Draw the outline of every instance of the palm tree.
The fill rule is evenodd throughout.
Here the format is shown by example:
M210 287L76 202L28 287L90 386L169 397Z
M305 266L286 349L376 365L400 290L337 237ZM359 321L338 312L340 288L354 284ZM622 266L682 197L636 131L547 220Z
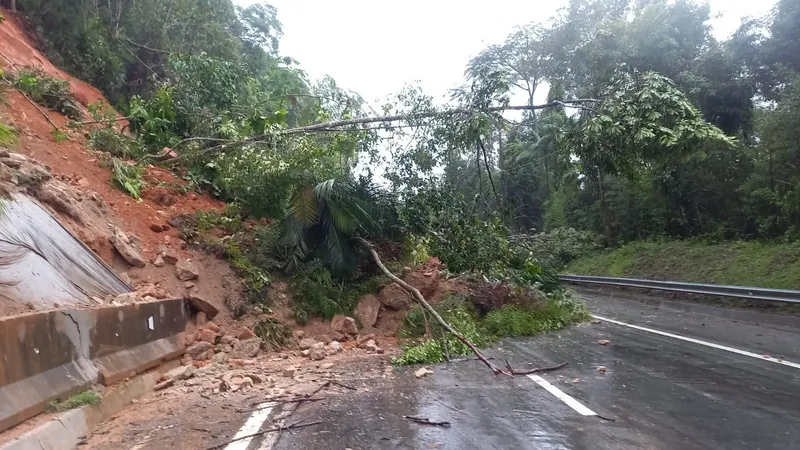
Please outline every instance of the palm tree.
M378 188L367 177L357 181L349 178L325 180L317 184L311 183L300 185L293 194L284 222L284 235L281 243L285 252L284 256L287 262L286 270L290 272L297 270L303 262L313 258L320 258L335 275L345 275L356 267L356 256L350 241L355 236L368 237L377 233L389 232L395 217L392 196Z

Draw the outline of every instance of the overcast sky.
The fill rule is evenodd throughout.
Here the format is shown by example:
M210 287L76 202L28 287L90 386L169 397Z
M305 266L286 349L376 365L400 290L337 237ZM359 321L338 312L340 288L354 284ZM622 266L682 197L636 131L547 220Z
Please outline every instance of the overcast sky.
M314 80L328 73L342 86L360 93L367 101L377 102L400 90L406 83L419 81L426 93L439 97L461 82L466 63L489 44L500 43L516 26L548 20L566 0L499 0L472 3L479 6L467 6L470 2L462 0L267 0L278 9L278 18L283 23L284 35L280 45L281 54L295 58ZM712 22L717 38L725 38L737 28L743 16L760 15L772 8L776 0L710 0L713 14L722 14ZM259 2L251 0L233 0L243 6Z

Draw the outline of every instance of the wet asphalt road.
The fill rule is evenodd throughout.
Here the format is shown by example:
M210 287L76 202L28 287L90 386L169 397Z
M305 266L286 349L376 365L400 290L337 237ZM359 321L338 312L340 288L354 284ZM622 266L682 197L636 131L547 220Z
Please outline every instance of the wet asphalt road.
M277 443L254 442L249 449L269 448L282 449L607 449L800 449L800 372L798 368L610 323L585 324L535 338L506 341L486 354L511 361L519 369L568 362L569 366L541 377L598 415L584 416L528 377L495 377L477 361L465 361L433 367L435 374L417 381L412 373L415 368L401 368L394 382L303 406L293 416L293 420L324 421L320 425L282 433ZM702 340L789 361L800 362L800 318L780 316L669 301L583 290L579 291L595 314L619 321ZM419 416L452 423L447 429L416 424L404 419L402 415ZM609 346L598 345L599 338L613 341ZM598 366L607 366L606 374L597 371Z

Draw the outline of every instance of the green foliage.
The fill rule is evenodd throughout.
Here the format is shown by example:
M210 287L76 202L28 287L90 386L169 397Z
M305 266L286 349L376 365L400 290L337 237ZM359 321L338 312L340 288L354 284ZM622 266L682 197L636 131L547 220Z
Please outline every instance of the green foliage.
M556 228L547 232L530 235L519 235L513 236L513 244L517 245L530 252L533 259L543 266L557 270L573 260L597 250L599 246L597 236L590 232L576 230L572 228Z
M272 318L268 318L259 321L254 325L253 330L256 335L261 338L265 345L270 350L276 350L281 348L292 342L292 337L293 337L291 329L281 322Z
M305 323L310 317L320 317L328 320L338 314L350 315L357 304L359 298L365 294L377 292L378 288L387 283L386 279L380 276L355 278L344 280L334 278L322 262L318 260L313 260L303 266L302 270L293 276L290 283L293 294L292 306L295 317L300 323Z
M0 145L8 147L14 147L17 143L17 131L12 127L1 122L0 123Z
M800 244L777 242L747 242L737 241L721 243L712 243L694 240L677 241L639 241L626 244L616 249L604 250L577 260L565 268L566 273L655 279L749 286L782 289L796 289L800 273Z
M62 401L55 400L48 403L46 410L51 413L56 412L62 412L81 407L85 405L96 405L101 403L102 399L98 394L92 391L86 391L79 393L72 396L66 400Z
M65 141L69 139L69 135L65 132L59 129L54 129L51 134L54 141L55 142L57 143Z
M515 305L506 305L488 312L482 319L473 310L466 300L456 297L449 297L435 308L442 318L477 346L487 346L504 337L529 336L548 331L553 331L587 319L589 315L583 304L575 300L562 290L550 295L544 304L535 304L527 306ZM405 364L438 363L445 360L445 345L451 357L471 354L471 350L454 336L448 333L432 318L427 317L432 337L404 346L403 355L392 360L396 364ZM421 309L417 305L407 316L401 333L402 337L419 337L425 333L425 320Z
M61 113L74 120L79 120L83 118L82 109L71 93L68 81L55 78L38 69L23 68L11 73L7 73L6 76L16 88L25 93L34 101L50 109Z
M173 147L179 140L176 134L177 127L176 122L177 116L173 108L173 96L172 89L166 88L160 88L146 102L136 95L130 100L128 117L131 131L135 132L142 143L153 152L159 151L164 147Z
M574 323L587 320L590 316L584 305L571 298L568 293L560 292L551 296L543 305L532 307L506 306L488 313L484 319L484 325L487 331L493 335L499 337L531 336L545 332L557 330Z
M89 133L89 141L90 145L94 150L106 152L115 157L127 160L140 158L146 154L146 150L140 142L122 134L117 132L111 128L96 128Z
M140 196L141 190L144 186L144 182L142 178L142 168L136 165L132 165L115 157L112 157L112 181L125 192L135 199L140 200Z
M445 360L445 345L450 356L461 356L471 354L471 350L464 344L452 335L446 332L432 318L428 318L432 336L444 338L436 338L426 339L421 342L404 347L402 356L393 359L394 364L404 364L438 363ZM480 320L464 300L451 297L436 308L442 318L469 340L477 346L485 346L493 343L493 337L484 333L481 327ZM406 336L420 336L424 331L424 322L421 309L415 309L407 315L404 332Z

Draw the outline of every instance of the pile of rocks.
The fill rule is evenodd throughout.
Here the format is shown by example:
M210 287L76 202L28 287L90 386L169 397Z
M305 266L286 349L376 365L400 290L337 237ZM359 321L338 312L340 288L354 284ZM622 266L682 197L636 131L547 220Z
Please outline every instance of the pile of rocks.
M183 338L187 346L185 355L182 361L184 365L192 364L201 367L209 361L219 364L229 364L233 366L245 366L244 360L252 359L258 357L262 348L262 340L255 335L252 330L245 328L235 337L231 335L221 333L217 324L209 321L193 332L186 333ZM204 322L205 313L201 312L201 319L197 322Z

